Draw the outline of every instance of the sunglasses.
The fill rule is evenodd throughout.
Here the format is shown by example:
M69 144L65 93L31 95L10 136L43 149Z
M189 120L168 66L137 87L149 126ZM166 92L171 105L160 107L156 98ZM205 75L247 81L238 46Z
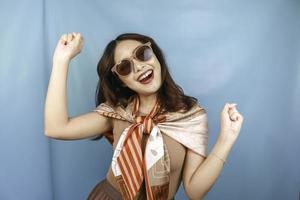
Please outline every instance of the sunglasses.
M133 69L133 66L134 64L132 60L133 58L139 61L146 62L144 61L149 61L153 56L153 51L151 47L151 43L150 41L146 43L138 46L138 47L135 48L132 54L129 58L126 58L121 61L120 62L115 64L111 69L111 71L117 73L118 75L125 76L129 75Z

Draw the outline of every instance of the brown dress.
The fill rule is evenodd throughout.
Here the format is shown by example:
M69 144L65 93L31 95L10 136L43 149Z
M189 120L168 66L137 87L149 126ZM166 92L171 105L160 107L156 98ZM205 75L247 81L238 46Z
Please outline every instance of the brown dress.
M170 158L170 175L169 190L168 199L173 199L181 183L183 166L186 152L186 147L180 143L165 134L162 134L163 138L168 150ZM105 200L103 199L112 200L117 200L122 199L120 190L119 186L114 177L111 167L110 167L105 179L98 183L89 194L88 200ZM130 125L130 122L125 121L116 119L112 119L113 121L113 131L114 139L113 148L114 150L120 137L124 129ZM144 134L143 141L147 141L146 140L148 136ZM146 196L137 198L146 200ZM141 190L145 190L143 183ZM142 194L146 194L143 191Z

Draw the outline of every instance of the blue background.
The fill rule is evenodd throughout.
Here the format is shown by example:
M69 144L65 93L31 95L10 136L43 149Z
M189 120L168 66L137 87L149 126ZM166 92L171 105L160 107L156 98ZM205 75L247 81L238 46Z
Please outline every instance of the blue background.
M206 1L199 0L177 1L151 1L131 0L99 1L19 0L1 1L0 6L0 195L1 200L27 199L32 200L78 200L85 199L92 188L104 178L111 160L112 150L108 142L104 140L94 142L89 140L65 141L50 139L44 136L44 105L52 64L53 51L60 36L68 32L81 32L85 40L82 52L71 62L68 77L68 107L70 116L76 116L93 110L95 106L94 98L97 81L96 66L106 44L120 33L135 32L149 35L155 39L164 52L172 74L177 83L182 86L186 94L197 97L200 105L207 110L209 119L209 151L213 146L219 133L220 112L226 102L234 102L238 104L237 108L244 117L244 123L239 137L231 150L222 172L205 199L210 200L220 199L227 200L266 200L297 199L300 188L300 124L300 0ZM176 194L176 199L187 199L182 186Z

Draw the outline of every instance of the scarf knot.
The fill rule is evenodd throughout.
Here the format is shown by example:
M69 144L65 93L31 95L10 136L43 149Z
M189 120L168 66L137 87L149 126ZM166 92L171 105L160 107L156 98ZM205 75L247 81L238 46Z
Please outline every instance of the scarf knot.
M153 120L150 116L137 116L136 119L136 123L141 124L143 127L143 133L148 135L152 132L151 131L155 124Z

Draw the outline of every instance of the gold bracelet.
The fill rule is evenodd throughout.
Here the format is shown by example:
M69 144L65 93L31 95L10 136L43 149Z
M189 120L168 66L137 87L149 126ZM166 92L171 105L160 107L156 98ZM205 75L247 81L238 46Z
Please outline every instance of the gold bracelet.
M219 159L223 162L223 166L224 165L226 161L215 154L214 153L210 153Z

